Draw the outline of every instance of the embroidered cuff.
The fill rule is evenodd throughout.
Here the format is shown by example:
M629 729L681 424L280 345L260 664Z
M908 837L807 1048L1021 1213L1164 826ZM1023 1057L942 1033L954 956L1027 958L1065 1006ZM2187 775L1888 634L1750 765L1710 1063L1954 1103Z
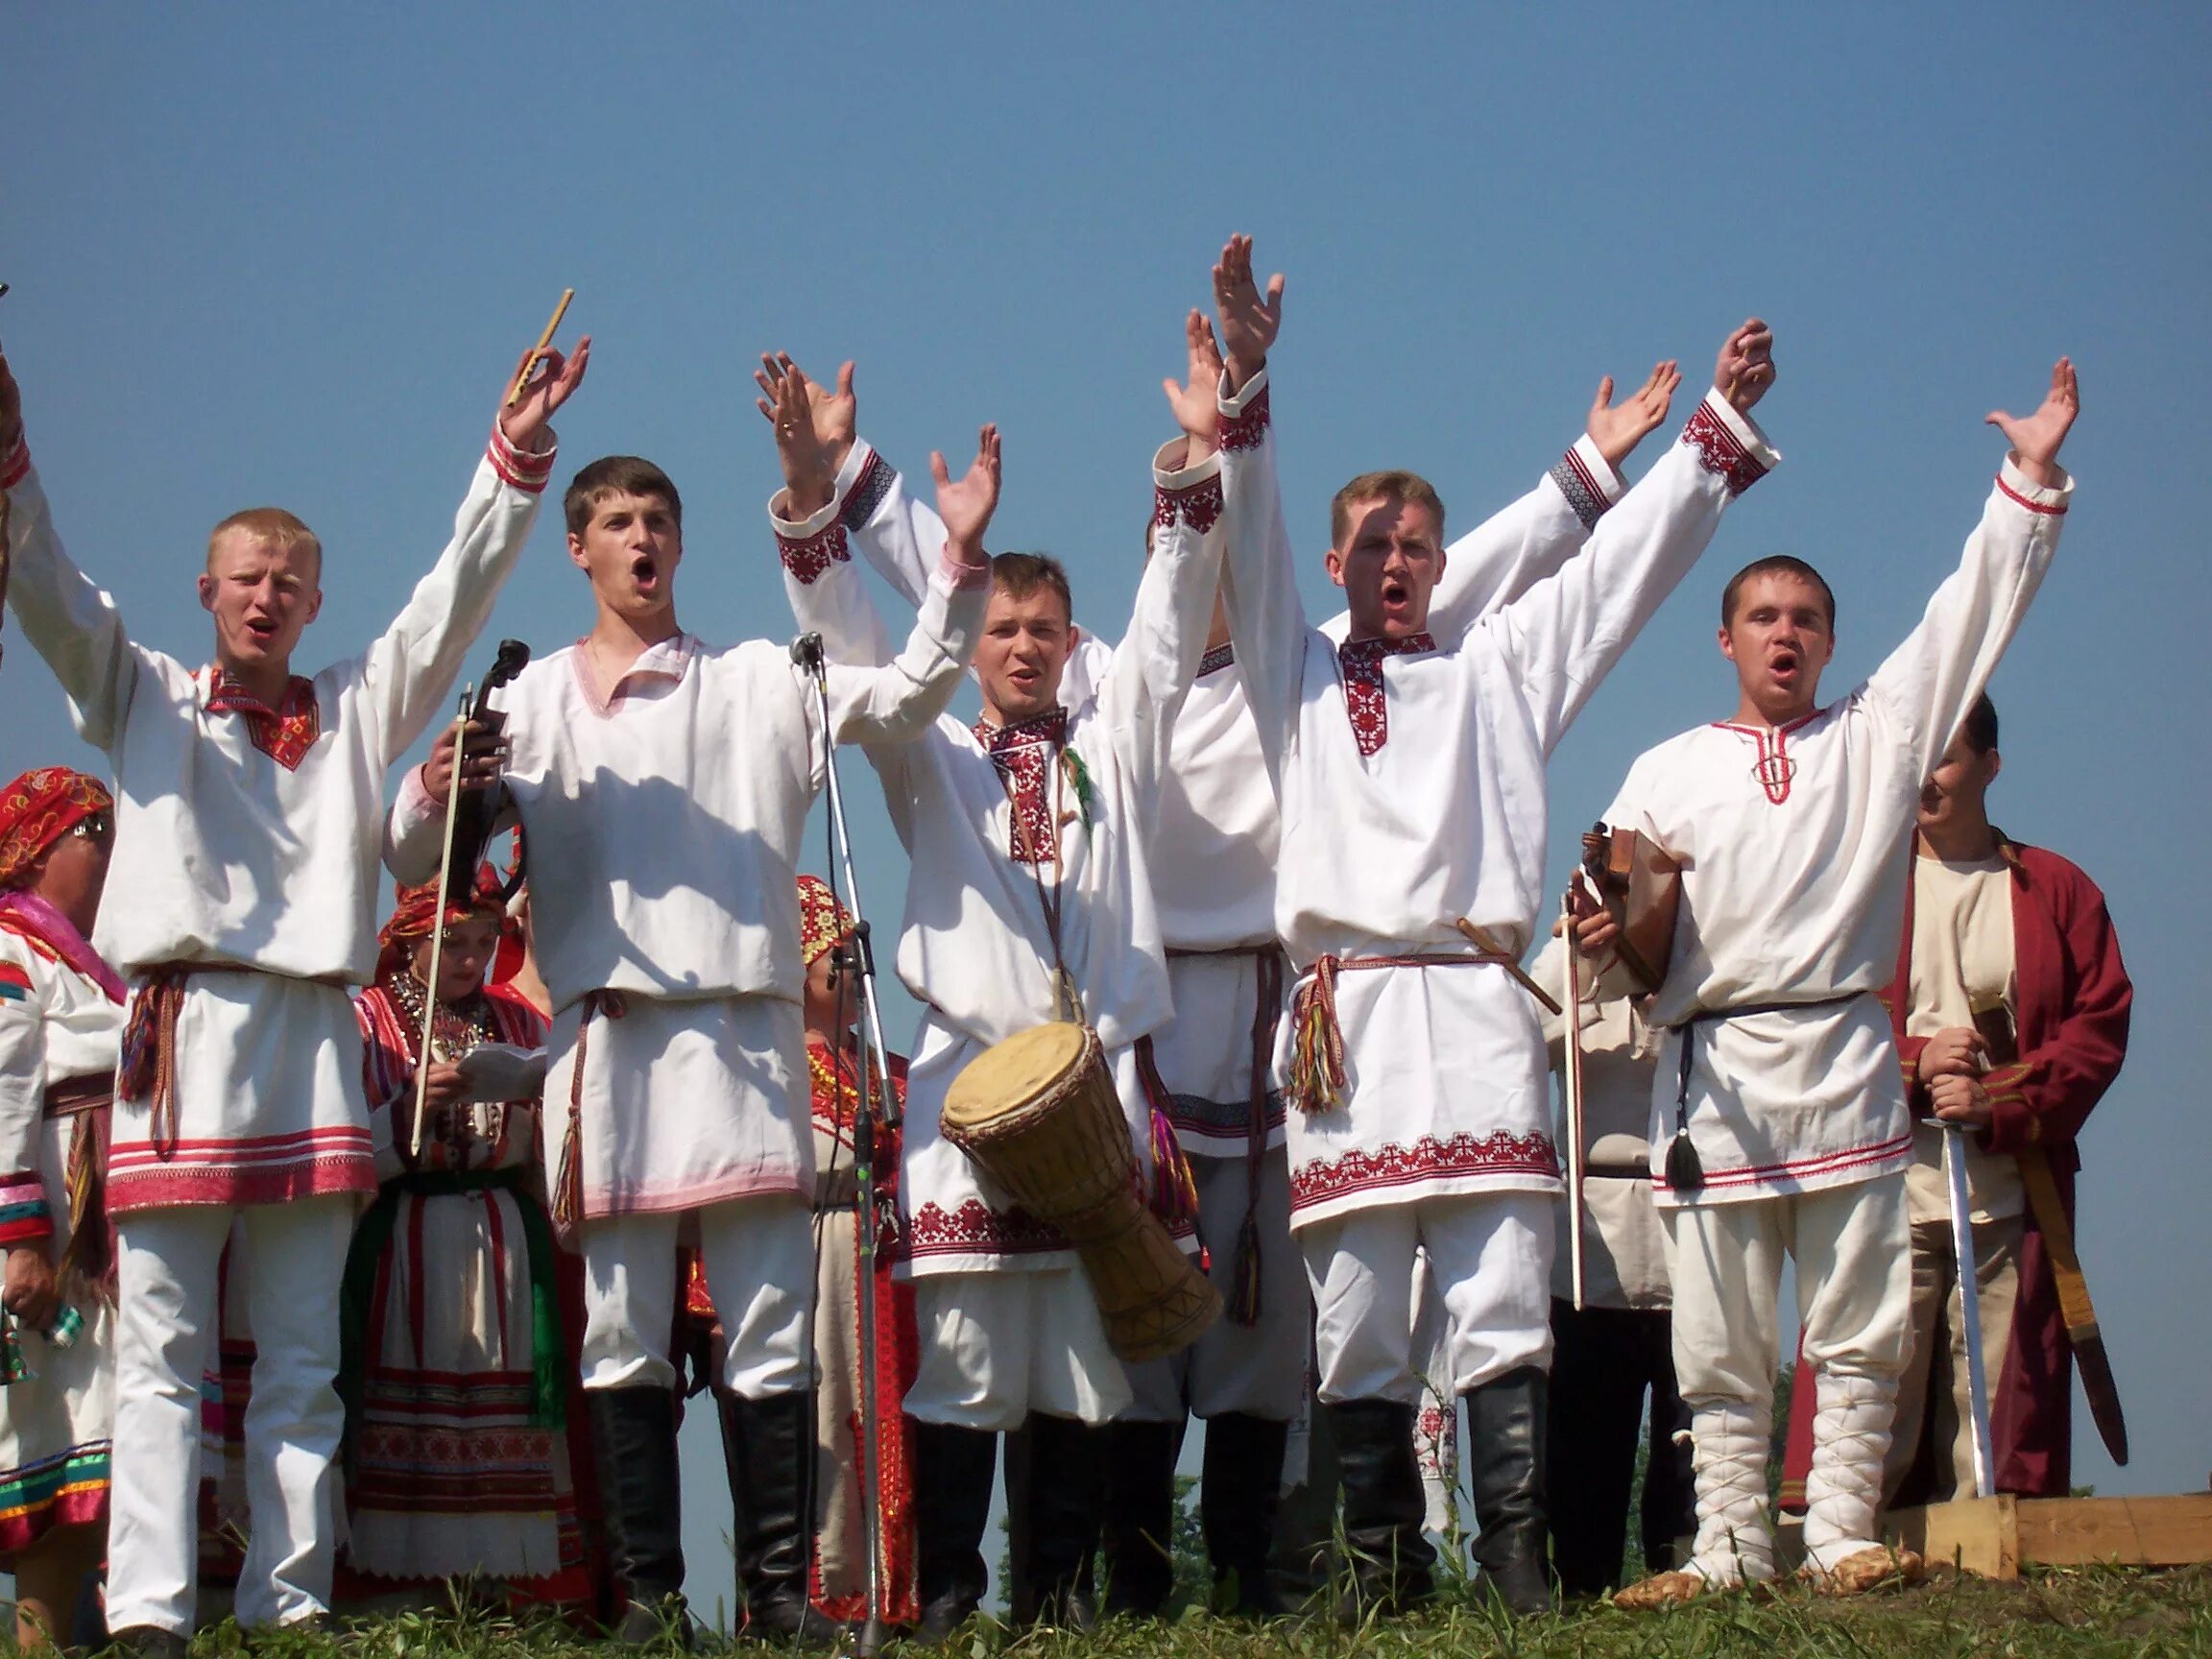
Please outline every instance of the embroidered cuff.
M54 1236L53 1220L42 1178L35 1172L13 1174L0 1181L0 1249L43 1240Z
M1983 1076L1982 1082L1991 1107L1992 1120L1986 1140L1988 1150L2010 1154L2043 1143L2043 1119L2028 1100L2025 1090L2034 1069L2031 1061L2017 1061L1994 1068Z
M1217 394L1220 424L1217 440L1219 449L1224 452L1247 450L1258 446L1271 420L1267 372L1256 373L1236 395Z
M1223 505L1218 450L1190 467L1169 468L1169 459L1182 460L1188 441L1170 441L1156 453L1153 469L1155 488L1153 524L1160 529L1170 528L1179 518L1203 536L1212 530L1219 517Z
M980 563L971 564L955 559L949 542L941 554L937 573L952 592L961 592L988 586L991 580L993 567L987 552Z
M2061 517L2067 512L2075 481L2070 474L2063 474L2064 482L2056 488L2044 487L2032 482L2008 454L1996 476L1996 487L2001 493L2029 512L2051 517Z
M549 480L557 452L557 442L549 429L540 432L544 447L528 450L518 449L506 436L499 421L495 419L486 455L503 483L524 493L534 494L541 493Z
M779 489L767 505L781 562L792 577L803 585L810 585L832 564L850 560L849 531L867 523L896 479L896 472L867 443L856 440L834 482L830 501L801 520L786 517L788 491Z
M28 474L31 465L26 430L18 434L13 444L0 454L0 490L14 488Z
M1697 450L1702 465L1724 480L1732 497L1740 495L1781 460L1780 454L1771 447L1761 429L1716 390L1708 392L1685 426L1680 442Z
M1624 493L1627 483L1585 433L1549 473L1587 531L1594 529L1599 517Z

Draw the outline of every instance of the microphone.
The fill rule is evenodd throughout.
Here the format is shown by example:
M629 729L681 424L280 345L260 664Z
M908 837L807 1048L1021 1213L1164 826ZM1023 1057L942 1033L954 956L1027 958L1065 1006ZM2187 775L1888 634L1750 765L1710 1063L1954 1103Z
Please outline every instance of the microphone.
M817 631L800 634L793 641L789 649L791 661L808 673L817 673L822 669L824 649L822 636Z

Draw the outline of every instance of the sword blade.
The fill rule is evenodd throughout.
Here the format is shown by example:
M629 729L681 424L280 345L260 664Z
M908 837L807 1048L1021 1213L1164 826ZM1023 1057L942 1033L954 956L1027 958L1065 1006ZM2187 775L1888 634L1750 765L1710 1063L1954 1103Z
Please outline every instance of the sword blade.
M2128 1462L2128 1436L2115 1380L2101 1334L2093 1330L2069 1334L2085 1398L2101 1437L2115 1463L2124 1466Z
M1993 1497L1993 1443L1979 1296L1978 1258L1974 1246L1971 1204L1965 1161L1964 1125L1939 1120L1943 1136L1943 1163L1948 1189L1962 1329L1966 1352L1972 1422L1975 1496L1982 1498Z

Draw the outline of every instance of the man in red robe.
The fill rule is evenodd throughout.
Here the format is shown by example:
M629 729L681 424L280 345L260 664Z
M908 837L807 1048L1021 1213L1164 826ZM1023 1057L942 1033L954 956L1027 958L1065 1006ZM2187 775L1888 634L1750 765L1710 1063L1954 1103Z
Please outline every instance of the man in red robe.
M2123 1065L2132 993L2102 893L2085 874L2059 854L2011 840L1988 822L1984 794L2000 770L1997 713L1985 695L1971 711L1923 791L1897 975L1885 998L1916 1116L1966 1122L1975 1249L1991 1392L1994 1489L2026 1497L2064 1496L2071 1488L2071 1358L2045 1227L2021 1166L2042 1160L2071 1231L2080 1129ZM1973 1474L1957 1285L1960 1277L1934 1146L1913 1172L1914 1352L1902 1391L1886 1493L1891 1506L1972 1495ZM1800 1370L1800 1408L1792 1411L1784 1503L1800 1497L1809 1450L1810 1403ZM2010 1024L2017 1057L1992 1051L1987 1030Z

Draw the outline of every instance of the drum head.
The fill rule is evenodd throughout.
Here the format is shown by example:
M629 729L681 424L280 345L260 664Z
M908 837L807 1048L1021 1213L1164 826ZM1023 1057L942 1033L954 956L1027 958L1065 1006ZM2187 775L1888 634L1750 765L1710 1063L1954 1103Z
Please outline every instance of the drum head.
M1070 1022L1054 1022L1034 1027L991 1047L962 1070L950 1087L942 1112L944 1122L958 1127L974 1127L1052 1094L1083 1070L1088 1056L1097 1052L1097 1038L1085 1026Z

